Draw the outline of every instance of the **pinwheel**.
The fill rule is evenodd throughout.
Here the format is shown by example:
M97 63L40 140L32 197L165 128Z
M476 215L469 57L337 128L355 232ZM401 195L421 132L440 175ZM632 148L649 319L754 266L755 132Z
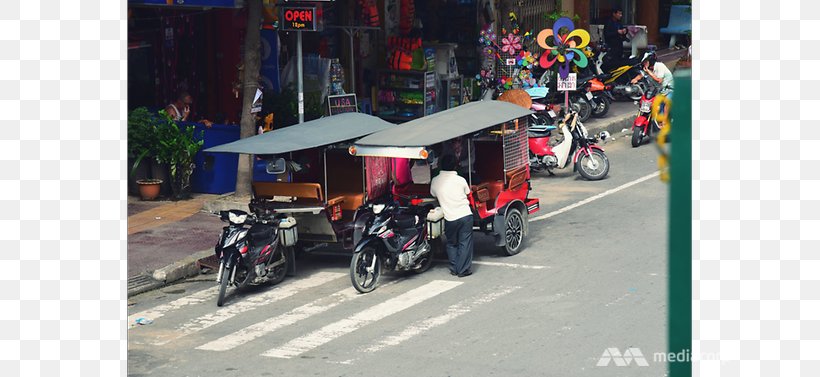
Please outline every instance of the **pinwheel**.
M565 79L570 71L570 62L582 69L588 65L588 60L582 49L587 46L590 40L590 36L588 32L582 29L574 29L574 23L568 17L562 17L556 21L551 29L545 29L540 32L537 37L537 44L546 50L540 57L539 63L541 67L548 68L557 62L561 63L558 70L560 77ZM550 37L554 45L547 44Z
M522 67L529 69L531 69L533 65L536 61L535 57L528 51L521 51L518 56L517 59L517 64Z
M520 42L522 40L519 36L512 34L507 34L509 35L501 40L503 45L501 49L502 51L511 55L515 55L517 51L521 50L522 46Z

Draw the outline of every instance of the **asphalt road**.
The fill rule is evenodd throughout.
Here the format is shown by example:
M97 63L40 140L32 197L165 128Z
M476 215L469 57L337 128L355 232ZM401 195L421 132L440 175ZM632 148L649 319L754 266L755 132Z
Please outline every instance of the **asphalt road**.
M215 275L207 275L129 299L128 376L511 376L664 376L667 366L654 360L653 354L666 352L668 187L655 176L636 182L657 171L657 152L653 144L632 149L626 134L616 134L615 141L603 145L612 163L608 179L588 183L570 171L533 177L534 195L540 197L542 209L533 216L524 252L512 257L501 257L487 236L477 235L473 276L463 278L451 277L443 261L422 275L383 275L382 286L370 294L355 294L348 277L349 257L323 254L300 258L298 276L277 285L230 296L224 308L217 309ZM648 365L642 366L637 358L613 358L607 366L596 366L607 348L617 348L616 353L639 348ZM153 319L150 325L131 325L138 316ZM558 210L593 197L597 198L565 211Z

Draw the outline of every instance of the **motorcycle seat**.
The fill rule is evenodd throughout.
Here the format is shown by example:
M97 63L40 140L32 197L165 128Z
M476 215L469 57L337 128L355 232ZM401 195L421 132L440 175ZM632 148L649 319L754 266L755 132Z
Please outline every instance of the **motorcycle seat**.
M531 106L531 108L535 111L542 111L546 110L547 106L544 104L536 102L533 102Z
M401 230L408 229L408 228L412 229L416 222L416 216L409 214L399 214L394 216L393 220L397 228Z

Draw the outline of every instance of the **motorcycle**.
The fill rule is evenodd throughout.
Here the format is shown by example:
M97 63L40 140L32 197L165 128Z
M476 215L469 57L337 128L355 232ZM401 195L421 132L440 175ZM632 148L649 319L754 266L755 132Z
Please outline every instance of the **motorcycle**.
M220 262L217 273L216 281L219 285L217 306L221 307L224 303L227 286L232 284L239 290L251 285L279 284L291 270L294 259L294 251L292 245L295 241L296 232L294 219L285 215L276 215L267 210L258 215L235 209L220 212L220 219L229 225L224 227L215 247L215 253ZM280 235L280 227L290 233ZM289 241L282 241L280 236L287 237Z
M431 210L430 206L419 206L420 200L413 200L410 207L401 207L394 201L369 204L366 208L373 213L367 223L361 239L355 247L350 266L351 283L358 292L367 293L377 288L383 269L390 271L410 271L421 273L429 270L433 260L433 249L428 241L428 230L426 224L426 219Z
M620 97L624 97L634 101L639 100L646 88L644 83L631 84L630 81L640 73L641 67L641 62L655 51L651 49L644 54L642 58L634 57L624 60L606 59L608 48L602 43L599 47L599 52L593 61L596 73L595 77L602 81L605 85L609 86L613 95Z
M641 81L649 88L642 96L640 101L635 101L635 105L639 105L638 115L635 119L631 129L633 131L631 143L632 147L638 147L643 142L644 138L649 138L652 134L660 131L661 127L653 116L651 110L657 94L659 93L659 89L657 85L653 83L651 79L644 77Z
M589 137L587 129L580 121L577 111L570 111L556 127L551 125L528 127L529 159L530 166L533 171L547 171L550 175L554 175L553 169L563 169L569 165L569 155L573 156L572 161L574 168L584 178L590 180L601 180L608 174L609 166L609 161L602 148L596 145L599 139L604 140L609 137L608 132L603 131L595 137ZM550 143L551 131L560 128L564 139L555 146Z

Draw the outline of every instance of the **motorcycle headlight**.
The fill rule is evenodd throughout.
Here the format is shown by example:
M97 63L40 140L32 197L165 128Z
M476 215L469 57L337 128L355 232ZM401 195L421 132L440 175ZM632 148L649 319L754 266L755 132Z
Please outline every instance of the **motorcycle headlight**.
M385 207L385 204L374 204L373 206L373 210L374 214L380 214Z
M238 225L244 224L247 218L247 214L238 214L232 211L231 210L228 217L231 224Z

